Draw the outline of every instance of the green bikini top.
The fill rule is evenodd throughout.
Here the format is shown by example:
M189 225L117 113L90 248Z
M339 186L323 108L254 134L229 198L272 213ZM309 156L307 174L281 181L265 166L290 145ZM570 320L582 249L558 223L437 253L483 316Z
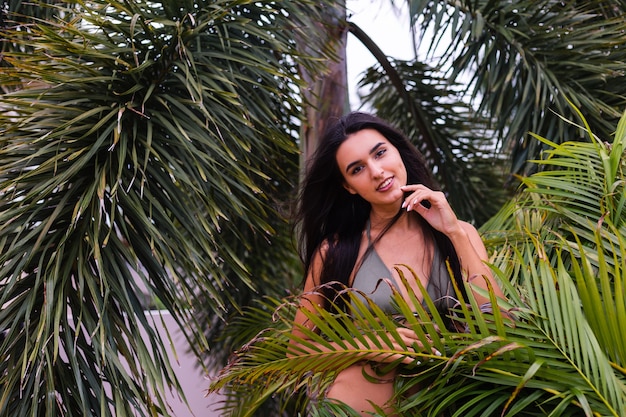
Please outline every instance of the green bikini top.
M392 303L392 291L389 285L393 285L399 292L399 287L389 270L372 246L366 254L353 280L352 288L364 294L384 311L390 313L398 313ZM447 309L453 306L457 300L445 260L441 255L437 246L435 245L430 275L426 289L438 310ZM369 220L366 229L368 243L371 243Z

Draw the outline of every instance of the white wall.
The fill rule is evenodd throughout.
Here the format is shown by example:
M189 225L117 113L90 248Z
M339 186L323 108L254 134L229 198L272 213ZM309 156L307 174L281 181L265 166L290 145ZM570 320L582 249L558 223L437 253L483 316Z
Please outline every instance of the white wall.
M205 396L209 383L208 376L203 373L193 354L189 353L187 341L178 329L175 321L168 312L162 311L160 312L153 312L149 314L161 314L163 318L155 317L155 328L164 340L168 340L162 322L167 326L175 346L175 350L178 357L178 364L174 353L169 349L169 357L171 365L177 376L190 407L187 407L175 393L168 393L166 398L175 417L218 417L222 415L216 410L219 406L220 395Z

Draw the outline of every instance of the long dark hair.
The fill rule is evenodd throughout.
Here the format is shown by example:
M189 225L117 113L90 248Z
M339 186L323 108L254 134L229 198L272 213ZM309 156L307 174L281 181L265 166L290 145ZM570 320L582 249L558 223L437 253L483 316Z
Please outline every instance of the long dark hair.
M315 285L324 285L335 281L347 287L351 273L356 265L362 234L370 214L371 205L359 195L350 193L343 187L344 179L336 162L336 154L338 149L348 136L364 129L374 129L384 136L398 151L407 170L407 184L422 184L435 190L439 188L431 173L427 168L423 157L402 133L378 117L363 112L352 112L339 119L327 129L321 140L315 153L309 160L300 192L295 224L299 229L299 250L306 277L315 255L322 245L327 245L320 273L320 281ZM456 280L461 284L461 272L458 257L449 239L426 222L422 221L426 236L430 233L444 258L448 260ZM332 286L324 286L324 293L330 299L334 299ZM401 209L388 227L401 215Z

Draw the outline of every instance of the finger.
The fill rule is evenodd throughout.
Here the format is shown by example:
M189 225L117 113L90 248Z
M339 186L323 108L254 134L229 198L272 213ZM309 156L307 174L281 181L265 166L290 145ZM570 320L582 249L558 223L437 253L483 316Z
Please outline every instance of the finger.
M402 207L406 209L407 212L416 209L416 210L423 209L430 209L432 205L430 200L426 196L421 193L415 193L407 197L403 203Z
M398 328L399 332L407 348L411 349L417 352L426 352L430 351L434 355L441 356L441 352L440 352L432 345L432 341L428 335L426 335L426 339L428 343L425 345L412 330L408 329L402 329Z
M403 208L405 208L409 211L415 208L420 209L423 207L429 209L432 205L432 200L436 199L437 195L433 191L426 187L418 185L412 193L406 197L403 203Z
M397 327L397 329L396 329L400 334L404 335L417 337L416 333L412 329L405 327Z
M422 207L426 209L430 209L432 206L432 204L430 200L428 199L423 199L418 202L419 203L414 204L414 206L416 209Z
M406 365L411 365L415 364L419 365L422 363L418 361L413 357L404 355L402 359L402 363Z
M408 184L400 187L404 191L408 191L425 190L429 190L431 189L422 184Z
M405 339L413 341L418 341L419 339L416 333L412 330L408 328L404 328L400 327L397 329L400 335L403 339Z

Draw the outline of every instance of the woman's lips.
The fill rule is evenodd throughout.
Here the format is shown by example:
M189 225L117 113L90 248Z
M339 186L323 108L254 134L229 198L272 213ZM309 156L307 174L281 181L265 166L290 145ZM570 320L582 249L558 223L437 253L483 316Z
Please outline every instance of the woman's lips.
M389 177L384 181L377 187L377 191L384 191L388 190L391 186L393 182L394 177Z

